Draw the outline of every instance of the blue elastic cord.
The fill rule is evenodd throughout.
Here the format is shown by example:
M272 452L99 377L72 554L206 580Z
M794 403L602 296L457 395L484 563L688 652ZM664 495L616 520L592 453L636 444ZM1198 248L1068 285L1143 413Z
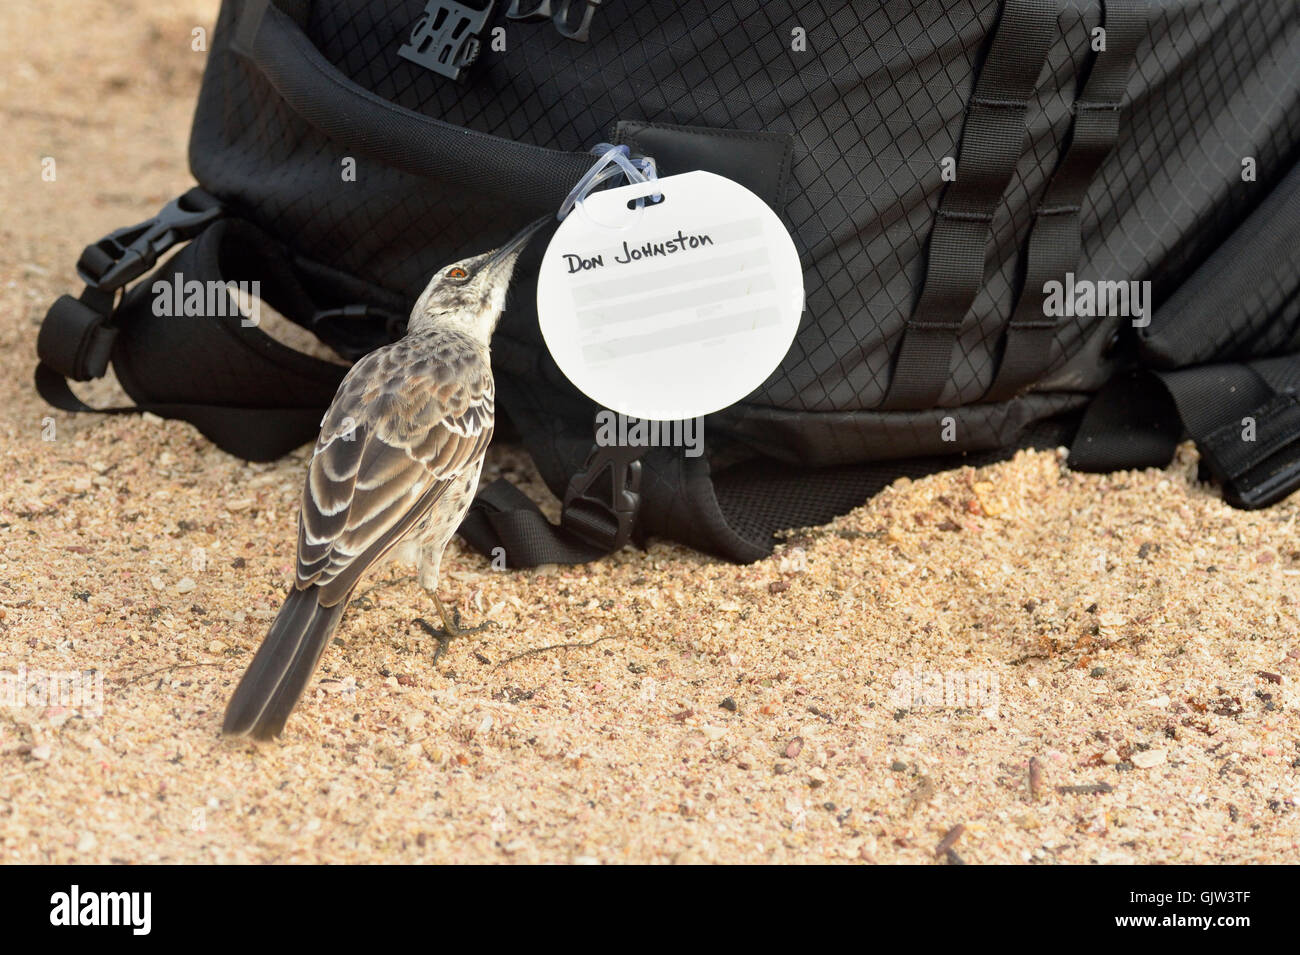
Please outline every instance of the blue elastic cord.
M630 149L625 145L614 145L602 143L592 148L591 152L600 158L575 186L563 202L557 214L557 220L563 220L575 206L600 185L613 178L621 175L625 177L629 184L652 181L657 178L657 172L653 158L647 157L630 158ZM644 204L644 199L637 199L638 209ZM656 194L653 198L657 202L660 197Z

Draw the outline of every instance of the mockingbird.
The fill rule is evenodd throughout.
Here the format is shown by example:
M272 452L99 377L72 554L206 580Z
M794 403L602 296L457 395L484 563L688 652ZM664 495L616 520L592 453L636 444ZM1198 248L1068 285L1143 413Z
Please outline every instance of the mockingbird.
M546 220L537 221L496 250L454 263L435 274L413 308L405 338L366 355L348 372L324 418L303 491L298 536L296 580L226 709L223 732L263 739L279 736L291 711L304 690L362 575L394 556L418 564L420 584L431 592L448 638L459 635L458 621L448 616L436 592L441 557L473 499L494 425L494 385L489 356L490 339L504 306L508 285L521 249Z

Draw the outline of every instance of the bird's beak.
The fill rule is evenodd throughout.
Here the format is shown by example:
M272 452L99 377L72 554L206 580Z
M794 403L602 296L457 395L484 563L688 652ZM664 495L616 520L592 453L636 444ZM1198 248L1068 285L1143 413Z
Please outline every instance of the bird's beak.
M496 250L490 253L484 265L492 270L504 263L511 261L521 252L533 235L552 219L548 216L544 216L527 226Z

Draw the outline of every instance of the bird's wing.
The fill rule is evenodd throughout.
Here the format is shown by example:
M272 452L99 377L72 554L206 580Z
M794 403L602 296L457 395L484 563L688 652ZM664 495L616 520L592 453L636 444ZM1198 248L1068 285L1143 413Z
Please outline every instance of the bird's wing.
M367 355L349 372L323 422L303 493L298 540L297 587L319 586L318 602L329 607L348 596L361 576L436 506L450 484L482 456L492 436L494 417L494 385L485 351L469 339L451 335L432 343L405 340Z

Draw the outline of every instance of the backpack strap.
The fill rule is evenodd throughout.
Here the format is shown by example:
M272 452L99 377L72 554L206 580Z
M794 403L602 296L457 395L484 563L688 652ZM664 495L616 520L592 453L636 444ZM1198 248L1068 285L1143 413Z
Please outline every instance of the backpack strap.
M735 561L750 562L771 552L771 532L754 541L732 527L718 504L705 458L686 458L678 448L597 447L582 465L574 461L573 475L564 493L560 524L552 524L534 503L508 481L500 479L480 490L459 531L469 544L484 555L495 558L504 555L509 566L535 566L541 563L575 564L588 562L621 549L626 543L643 543L648 536L666 536ZM548 453L529 444L534 460L547 471ZM574 442L564 442L571 448L581 446Z
M1225 499L1236 507L1266 507L1300 487L1300 163L1285 171L1253 212L1180 284L1136 337L1138 360L1145 366L1116 376L1094 397L1071 449L1070 466L1086 472L1167 465L1180 439L1188 435L1197 443L1205 471L1221 483Z
M1044 314L1045 283L1052 280L1064 282L1066 273L1077 267L1082 249L1080 226L1082 203L1097 171L1119 140L1121 104L1138 45L1147 32L1147 0L1103 0L1105 49L1098 51L1074 110L1071 137L1034 215L1026 253L1026 271L1022 291L1007 328L1002 356L996 376L982 399L989 402L1007 401L1042 376L1059 353L1054 344L1060 321Z
M945 187L930 236L924 286L914 310L907 321L890 386L881 407L884 411L935 407L951 377L952 352L962 323L983 284L987 243L996 211L1023 152L1028 133L1025 121L1031 97L1056 30L1056 4L1048 0L1006 0L968 109L961 136L956 178Z
M1300 350L1300 160L1286 170L1278 170L1276 183L1254 209L1162 303L1159 312L1147 326L1137 329L1137 345L1146 365L1168 369L1272 353L1285 353Z
M459 533L478 551L494 558L500 550L511 566L534 566L545 563L568 564L584 563L618 550L631 541L640 505L641 457L644 449L631 447L595 447L584 466L574 473L564 497L560 524L552 524L526 495L504 478L480 489Z
M1248 362L1202 366L1171 371L1139 371L1117 376L1096 397L1086 413L1069 455L1070 467L1083 471L1108 471L1117 469L1166 466L1184 433L1196 442L1205 471L1221 484L1225 501L1239 508L1256 509L1274 504L1300 487L1300 357L1299 353Z
M201 189L193 189L145 222L117 231L85 249L77 268L87 287L79 297L61 296L49 309L38 336L35 387L48 404L65 411L116 414L148 412L189 422L220 447L247 460L270 461L317 437L320 420L347 368L294 351L224 308L219 315L156 315L154 281L216 283L258 281L262 299L290 320L313 331L346 358L354 358L400 334L388 310L377 310L388 322L376 322L374 305L321 308L298 277L299 267L280 244L247 221L224 217L220 203ZM92 408L74 394L68 383L103 377L110 362L134 406ZM123 292L128 282L146 273L167 250L186 239L194 239L148 279Z
M64 294L50 308L38 335L37 350L43 367L65 378L83 382L105 374L116 340L117 328L110 322L118 292L131 281L148 272L166 250L197 235L224 213L221 205L214 197L197 187L166 204L157 215L141 223L118 229L84 249L77 263L77 273L87 286L77 299Z

